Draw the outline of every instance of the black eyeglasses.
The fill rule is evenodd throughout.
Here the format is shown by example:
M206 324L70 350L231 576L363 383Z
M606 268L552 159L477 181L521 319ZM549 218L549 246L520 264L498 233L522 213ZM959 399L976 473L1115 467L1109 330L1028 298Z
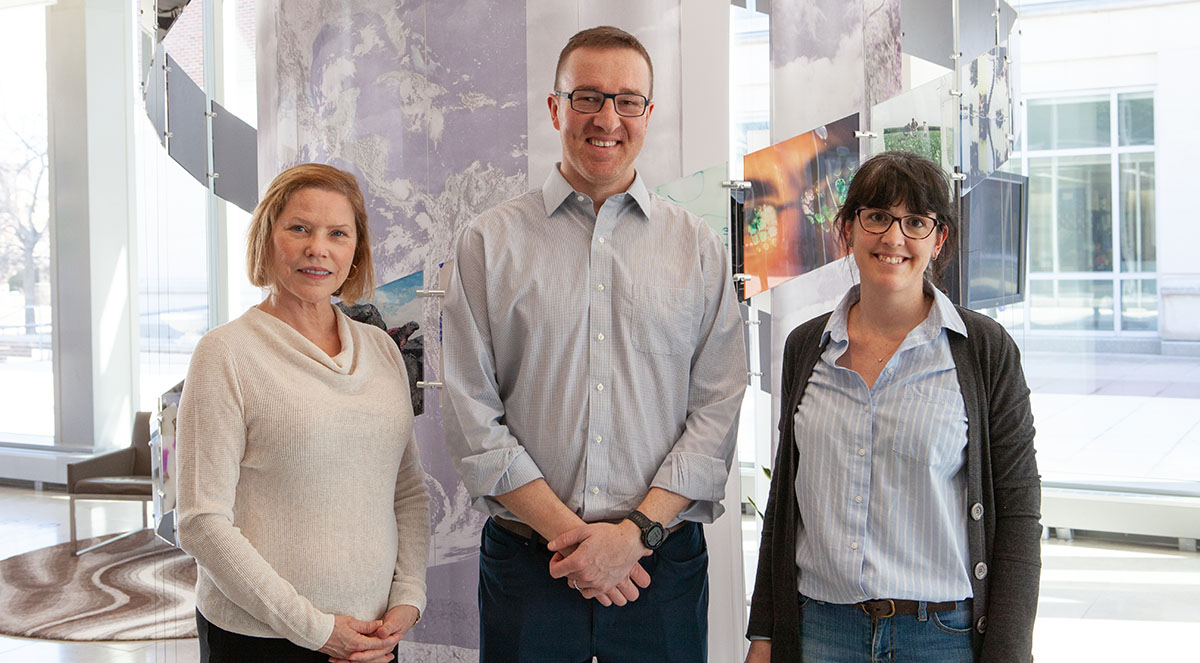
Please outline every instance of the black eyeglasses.
M578 89L570 92L554 91L554 95L568 98L570 106L574 111L585 114L594 114L600 112L606 99L612 99L615 112L619 115L625 117L638 117L644 115L649 102L646 96L633 93L623 93L611 94L592 90Z
M864 231L873 234L881 235L887 232L894 223L899 222L900 228L903 235L911 239L920 240L927 238L941 224L937 220L924 215L914 214L903 216L895 216L884 210L873 208L860 208L855 212L860 225Z

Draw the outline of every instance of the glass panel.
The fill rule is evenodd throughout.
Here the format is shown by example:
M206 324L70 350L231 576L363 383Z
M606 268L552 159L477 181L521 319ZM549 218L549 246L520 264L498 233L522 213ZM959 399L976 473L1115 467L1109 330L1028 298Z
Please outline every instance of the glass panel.
M227 232L227 271L229 300L227 308L227 316L230 320L235 319L264 299L264 292L250 283L247 273L245 257L247 237L251 215L233 204L225 201L217 201L223 208L226 216Z
M1114 327L1113 307L1114 303L1113 282L1108 280L1035 280L1030 282L1030 324L1032 329L1039 330L1112 331Z
M1033 272L1102 272L1112 270L1112 193L1110 156L1087 156L1083 157L1047 157L1030 159L1031 188L1030 193L1031 259Z
M223 53L218 54L221 62L215 97L216 101L252 127L257 126L256 45L255 0L224 0L220 6Z
M1122 329L1129 331L1157 331L1158 310L1157 281L1153 279L1139 279L1121 281L1122 293L1121 318Z
M143 157L139 162L141 198L138 219L138 300L140 336L140 379L138 404L141 409L155 409L158 396L184 378L191 353L200 337L209 326L207 270L206 189L189 176L161 147L151 133L148 121L141 121L139 143Z
M6 67L0 77L0 441L52 445L55 433L51 295L50 215L48 193L50 179L47 130L46 7L40 5L0 9L0 61L21 64Z
M1109 100L1107 94L1065 99L1037 99L1028 101L1028 149L1035 150L1104 147L1111 146Z
M731 5L730 24L731 36L730 59L730 114L732 122L730 134L730 176L739 180L742 176L742 156L767 147L770 143L770 109L771 105L770 80L769 15Z
M1150 145L1154 143L1154 117L1153 96L1151 92L1118 94L1118 135L1120 145Z
M1137 271L1152 272L1157 271L1156 249L1155 181L1155 155L1151 153L1125 154L1119 156L1120 175L1121 217L1120 223L1121 271Z
M1053 272L1055 263L1054 218L1053 181L1052 158L1030 158L1029 163L1030 188L1029 199L1029 248L1030 272Z
M197 85L204 86L204 42L203 19L205 0L192 0L185 8L163 40L167 52L176 60L183 70Z

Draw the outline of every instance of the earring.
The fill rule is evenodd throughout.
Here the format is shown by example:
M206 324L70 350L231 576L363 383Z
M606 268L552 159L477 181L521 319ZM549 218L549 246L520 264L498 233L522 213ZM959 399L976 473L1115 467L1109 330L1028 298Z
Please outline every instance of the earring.
M348 278L353 277L357 270L357 265L353 263L352 264L348 274Z

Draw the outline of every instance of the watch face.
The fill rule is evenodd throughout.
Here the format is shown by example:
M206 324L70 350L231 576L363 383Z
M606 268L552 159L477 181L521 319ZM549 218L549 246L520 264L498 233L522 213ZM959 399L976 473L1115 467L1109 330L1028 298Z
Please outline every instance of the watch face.
M657 549L665 541L665 532L661 525L655 525L644 531L643 535L644 543L651 550Z

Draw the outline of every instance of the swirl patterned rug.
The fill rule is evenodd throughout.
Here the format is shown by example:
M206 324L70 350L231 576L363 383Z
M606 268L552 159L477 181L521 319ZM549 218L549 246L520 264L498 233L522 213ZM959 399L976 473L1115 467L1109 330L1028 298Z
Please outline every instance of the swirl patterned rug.
M77 558L69 542L0 560L0 634L33 638L84 641L154 640L196 637L194 616L196 569L194 560L181 551L164 543L147 530ZM79 541L80 549L101 539Z

